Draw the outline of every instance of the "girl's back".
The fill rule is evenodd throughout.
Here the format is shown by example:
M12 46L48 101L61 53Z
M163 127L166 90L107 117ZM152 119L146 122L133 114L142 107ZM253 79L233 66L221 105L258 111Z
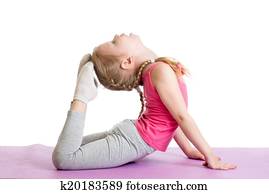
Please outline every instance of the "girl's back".
M169 143L173 137L176 130L178 126L177 122L171 115L165 106L162 102L160 97L154 85L152 80L152 76L154 69L160 65L168 65L168 64L156 62L149 65L145 70L142 75L142 79L144 88L144 95L146 103L146 109L139 119L136 120L135 124L140 134L147 143L151 146L158 150L163 151L167 149ZM188 101L187 88L185 82L181 76L178 80L178 85L181 92L183 96L186 106L188 106Z

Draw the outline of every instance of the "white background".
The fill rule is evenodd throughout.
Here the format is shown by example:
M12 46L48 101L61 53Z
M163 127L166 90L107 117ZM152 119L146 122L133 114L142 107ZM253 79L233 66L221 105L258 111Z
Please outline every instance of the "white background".
M269 7L265 1L187 1L171 0L159 1L155 0L141 1L113 0L77 1L62 1L10 0L0 2L0 113L0 145L26 145L38 143L51 146L55 145L59 134L63 127L75 87L76 75L79 61L84 54L92 51L94 47L105 41L111 40L115 34L132 32L139 35L145 44L160 56L170 56L176 58L191 71L192 77L186 77L189 95L189 111L195 120L205 138L212 147L269 147L268 134L269 126L268 122L269 104L268 79L269 23ZM129 92L109 91L105 89L100 89L97 99L88 104L85 135L110 129L116 123L127 118L136 118L140 110L139 96L135 91ZM176 142L172 141L169 146L176 146Z

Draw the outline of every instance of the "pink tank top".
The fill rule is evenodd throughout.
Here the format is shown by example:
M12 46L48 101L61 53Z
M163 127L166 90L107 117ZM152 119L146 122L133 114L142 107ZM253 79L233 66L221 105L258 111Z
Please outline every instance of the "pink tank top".
M144 96L145 98L145 110L141 117L135 121L135 125L139 133L145 142L157 150L165 152L170 142L174 136L176 129L179 127L176 121L169 112L165 106L162 102L158 94L156 89L153 85L151 78L151 73L155 66L156 68L157 63L150 64L150 66L142 75ZM178 78L178 84L184 99L187 108L188 106L187 86L182 78Z

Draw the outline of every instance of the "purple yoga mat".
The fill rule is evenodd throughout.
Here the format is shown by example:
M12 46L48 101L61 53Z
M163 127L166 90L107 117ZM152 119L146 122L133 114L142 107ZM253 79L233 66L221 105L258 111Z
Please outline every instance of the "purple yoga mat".
M212 170L202 166L203 161L187 159L183 152L178 148L170 148L165 152L161 152L157 151L150 155L138 161L134 162L118 167L106 169L83 170L69 171L56 170L53 165L51 159L52 147L50 147L38 144L26 146L0 146L0 178L41 178L45 179L72 178L80 178L84 179L88 178L109 179L113 178L118 179L122 178L135 179L167 179L171 178L176 179L234 179L238 178L243 179L269 179L269 148L213 148L215 154L219 156L225 161L237 164L237 169L225 171L219 170Z

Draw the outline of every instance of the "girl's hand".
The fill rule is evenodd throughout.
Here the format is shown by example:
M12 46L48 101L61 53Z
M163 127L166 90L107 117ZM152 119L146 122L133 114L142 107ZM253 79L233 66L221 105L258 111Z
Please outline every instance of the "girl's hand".
M205 159L204 155L199 152L198 150L194 149L193 149L187 153L187 157L190 159L199 160L205 160Z
M233 164L229 163L225 163L221 161L219 157L215 156L211 156L206 158L206 162L203 163L203 165L211 169L223 170L227 170L236 168L237 166Z

